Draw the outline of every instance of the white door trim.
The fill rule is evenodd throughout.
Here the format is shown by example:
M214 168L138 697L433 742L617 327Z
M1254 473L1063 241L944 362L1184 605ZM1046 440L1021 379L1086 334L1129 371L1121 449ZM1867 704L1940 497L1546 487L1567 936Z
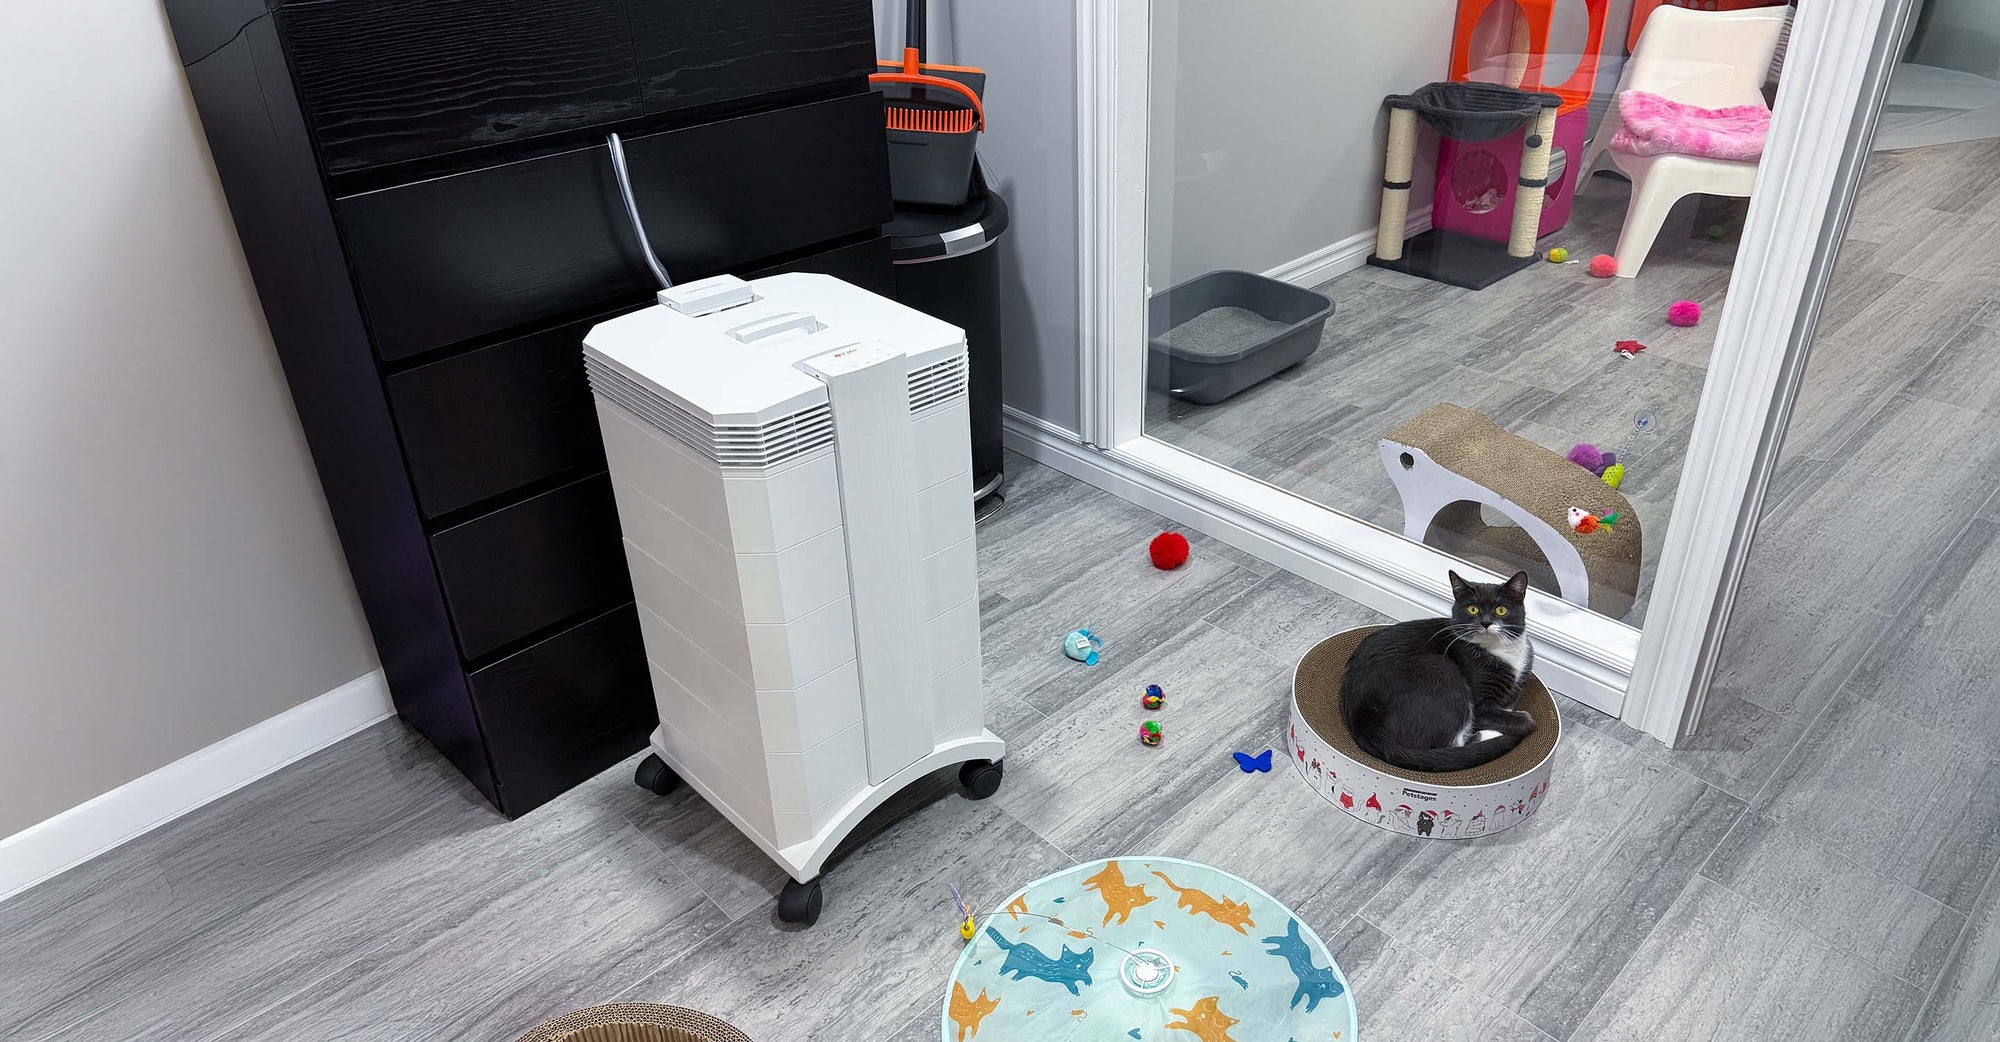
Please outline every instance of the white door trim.
M1605 700L1621 718L1671 745L1693 730L1701 706L1696 694L1733 586L1734 533L1759 498L1768 472L1753 466L1781 399L1780 379L1821 248L1830 248L1829 210L1887 7L1911 0L1820 0L1802 7L1789 44L1786 75L1735 270L1739 274L1717 321L1717 343L1650 602L1646 632L1583 612L1564 614L1553 597L1540 602L1544 645L1573 659L1577 691L1603 697L1600 687L1624 696ZM1008 433L1064 469L1393 615L1431 613L1443 602L1446 555L1388 534L1323 506L1300 500L1144 436L1146 196L1149 0L1079 0L1077 17L1079 201L1081 449L1013 417Z
M1730 288L1689 446L1623 719L1670 744L1695 731L1756 520L1796 383L1783 378L1810 342L1818 300L1838 248L1863 156L1851 158L1856 126L1871 127L1886 87L1887 70L1879 64L1887 11L1896 14L1889 41L1898 37L1911 0L1822 0L1799 7L1788 43L1786 65L1735 268Z
M1143 414L1143 351L1135 373L1130 355L1092 349L1086 345L1115 343L1120 329L1144 327L1144 269L1148 22L1142 10L1151 0L1137 0L1142 12L1136 19L1118 4L1101 0L1079 0L1076 7L1079 271L1079 384L1079 432L1087 444L1112 447L1140 433L1132 418Z
M1833 203L1794 328L1763 442L1759 446L1747 497L1733 533L1714 613L1697 660L1696 683L1681 725L1690 733L1705 702L1715 672L1710 664L1718 654L1781 448L1783 432L1787 430L1808 360L1810 345L1841 243L1845 238L1892 76L1921 9L1915 0L1891 0L1881 39L1872 57L1842 167L1832 193Z

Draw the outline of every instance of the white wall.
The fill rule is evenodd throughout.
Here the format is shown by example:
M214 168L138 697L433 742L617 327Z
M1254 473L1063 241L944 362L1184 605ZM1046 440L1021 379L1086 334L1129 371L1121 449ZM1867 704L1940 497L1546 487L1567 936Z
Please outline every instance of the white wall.
M374 670L376 660L157 0L96 0L88 3L0 3L0 113L9 144L0 172L0 459L0 838Z

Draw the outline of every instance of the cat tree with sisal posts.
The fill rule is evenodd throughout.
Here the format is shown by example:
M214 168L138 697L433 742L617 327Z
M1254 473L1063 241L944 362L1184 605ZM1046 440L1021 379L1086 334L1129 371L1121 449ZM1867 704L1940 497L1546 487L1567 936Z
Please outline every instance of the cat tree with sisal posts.
M1482 83L1434 82L1406 95L1388 96L1389 130L1376 249L1368 263L1473 290L1482 289L1534 262L1555 121L1561 98L1556 95ZM1419 118L1448 141L1485 142L1520 134L1522 146L1510 230L1505 246L1478 237L1437 227L1404 241L1416 148L1416 126Z
M1545 84L1557 0L1459 0L1449 66L1449 80L1384 100L1390 111L1384 194L1374 264L1470 289L1483 289L1534 260L1536 239L1561 229L1569 217L1588 120L1587 104L1596 80L1609 0L1586 0L1583 44L1574 70L1559 84ZM1440 134L1429 230L1404 243L1419 118ZM1506 49L1495 54L1487 44L1485 15L1505 13Z
M1551 40L1555 28L1557 0L1459 0L1449 73L1452 82L1484 81L1524 90L1551 93L1559 98L1536 236L1547 236L1564 227L1569 217L1588 125L1588 105L1597 77L1609 0L1586 0L1580 49L1574 70L1559 83L1548 83ZM1518 133L1487 146L1448 139L1440 141L1431 226L1497 241L1509 241L1512 232L1503 205L1511 194L1516 171L1510 159L1523 151ZM1507 14L1509 44L1498 52L1481 37L1487 14Z

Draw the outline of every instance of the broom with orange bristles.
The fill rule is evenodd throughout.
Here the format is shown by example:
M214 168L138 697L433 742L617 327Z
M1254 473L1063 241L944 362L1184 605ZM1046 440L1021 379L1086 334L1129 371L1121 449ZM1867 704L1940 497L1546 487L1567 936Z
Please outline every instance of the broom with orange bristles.
M907 18L908 42L900 61L882 60L870 80L884 95L885 124L888 134L892 195L899 204L955 208L964 204L969 191L978 134L986 128L982 101L985 73L977 68L926 63L922 60L926 34L925 0L909 0Z

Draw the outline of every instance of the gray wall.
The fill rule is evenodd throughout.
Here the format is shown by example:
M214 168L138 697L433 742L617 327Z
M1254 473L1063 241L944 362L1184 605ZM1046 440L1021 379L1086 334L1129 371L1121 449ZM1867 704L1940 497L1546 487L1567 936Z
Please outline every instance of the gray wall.
M1155 193L1149 213L1149 283L1157 290L1213 269L1269 270L1374 227L1379 198L1384 127L1380 98L1445 77L1456 4L1450 0L1404 0L1393 5L1362 0L1267 0L1252 5L1214 0L1155 0L1151 180ZM1428 198L1429 163L1420 161L1415 199Z
M876 27L877 57L898 60L909 39L905 24L908 6L907 0L873 0ZM926 61L956 65L952 0L925 0L927 24Z
M980 146L982 160L1011 208L1012 228L1001 242L1005 336L1004 397L1009 405L1073 431L1079 427L1078 368L1078 269L1075 26L1074 0L959 0L954 14L958 63L982 67L988 74L988 131Z
M1005 336L1004 395L1007 404L1073 431L1079 426L1076 190L1074 0L930 0L930 59L979 67L987 72L988 131L978 147L988 173L1010 205L1012 227L995 248L1001 252ZM905 3L900 0L875 0L878 44L885 58L901 53Z
M1386 122L1379 101L1447 76L1456 0L1270 0L1248 5L1214 0L1154 0L1148 280L1155 290L1217 268L1266 271L1375 228ZM1573 54L1580 50L1587 23L1584 0L1559 0L1551 38L1551 54ZM1607 21L1605 54L1620 54L1631 0L1613 0ZM1427 206L1435 147L1426 133L1416 172L1413 206ZM1565 79L1575 61L1551 58L1550 78Z
M1908 61L1967 72L1983 77L2000 76L2000 5L1991 0L1929 0L1924 4L1908 52Z
M8 835L373 670L377 662L156 0L105 0L89 4L10 3L0 7L0 91L10 98L7 161L0 165L0 366L0 730L0 836Z

